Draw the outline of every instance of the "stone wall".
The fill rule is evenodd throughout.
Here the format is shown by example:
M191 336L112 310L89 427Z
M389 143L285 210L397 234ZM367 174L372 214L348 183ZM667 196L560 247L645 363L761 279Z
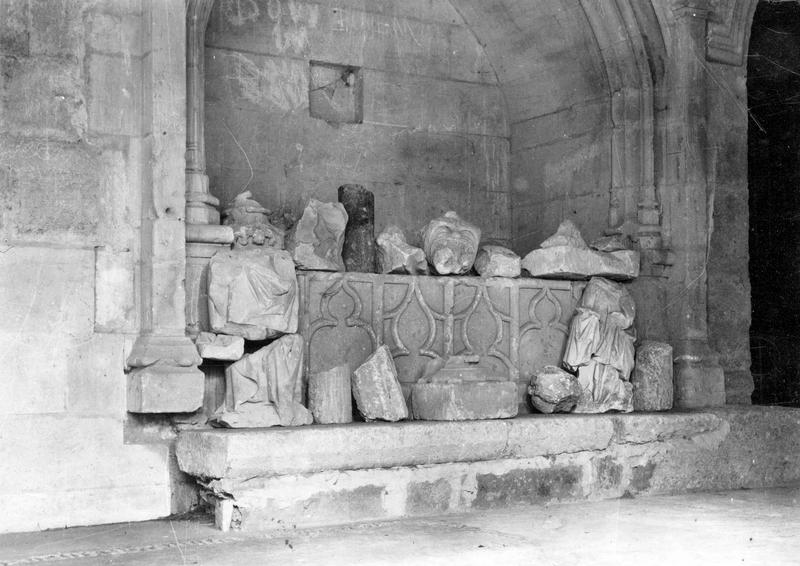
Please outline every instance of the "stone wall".
M12 0L0 3L0 295L0 385L0 498L6 507L0 521L0 532L146 519L171 513L167 445L125 445L125 359L139 329L138 273L143 165L149 136L143 125L143 62L148 56L142 3L136 0L100 2L81 1Z
M330 2L256 0L249 2L218 0L211 14L206 37L206 156L212 192L225 204L246 186L266 207L299 213L303 199L312 197L335 202L338 185L359 182L375 193L376 225L378 232L390 222L404 227L412 241L429 219L451 208L483 228L484 238L507 242L510 236L508 191L509 136L505 105L495 74L483 50L454 8L446 0L417 0L404 2L340 0ZM312 61L355 68L363 90L361 123L342 123L310 116L308 90L325 91L310 84ZM335 89L326 92L337 101ZM348 90L340 83L340 93Z

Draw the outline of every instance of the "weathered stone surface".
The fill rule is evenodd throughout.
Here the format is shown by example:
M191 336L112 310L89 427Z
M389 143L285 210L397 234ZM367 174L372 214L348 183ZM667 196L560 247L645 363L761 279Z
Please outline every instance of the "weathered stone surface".
M579 280L597 276L618 280L627 280L635 278L639 275L639 253L631 250L623 250L607 253L600 252L586 248L582 249L568 246L556 246L533 250L523 258L522 265L533 277L552 278Z
M578 373L578 380L582 393L574 411L594 413L615 410L628 412L633 410L631 385L628 381L634 364L634 336L627 331L632 327L635 314L635 307L632 297L625 287L620 284L595 276L585 289L579 306L570 326L570 332L563 358L564 366Z
M366 420L378 420L397 421L408 417L408 411L398 378L394 363L388 347L383 344L365 363L355 370L352 383L353 393L359 411Z
M466 381L464 382L420 382L413 385L411 391L412 414L414 419L422 420L451 421L512 418L518 414L518 396L516 383L509 381Z
M212 424L234 428L245 427L293 426L311 424L313 415L301 404L302 395L303 340L299 335L293 334L282 337L254 353L249 354L226 369L226 403L213 417Z
M153 365L135 369L128 374L127 401L127 411L134 413L192 413L202 406L205 382L204 373L193 366L183 367Z
M392 352L406 352L395 360L401 386L408 397L412 385L429 372L431 353L444 359L461 350L478 355L492 367L493 374L507 376L518 383L520 410L527 410L526 398L530 377L545 366L561 364L570 320L579 299L584 283L524 278L445 277L316 272L298 272L298 279L302 292L300 331L309 342L308 375L347 362L353 369L364 362L377 346L375 339L379 335ZM449 321L453 321L454 332L447 332ZM464 343L465 334L469 344Z
M209 315L211 328L218 333L242 336L249 340L261 340L279 333L292 333L297 331L299 302L294 263L288 253L280 250L261 249L225 251L216 253L209 264L208 285Z
M626 236L618 234L614 234L609 236L602 236L592 241L589 247L600 252L611 252L623 250L628 250L632 249Z
M521 272L521 258L516 254L507 248L501 246L487 245L483 245L479 250L476 257L474 266L479 275L483 277L501 277L514 278L519 276Z
M570 247L580 249L584 249L588 248L577 226L571 220L567 219L561 222L555 234L546 239L540 244L540 248L544 249L554 247Z
M352 402L351 373L349 365L341 365L326 371L310 374L308 388L308 407L311 412L316 423L327 424L352 422Z
M636 350L635 363L631 379L633 390L633 406L635 411L658 411L671 410L673 403L673 359L672 348L669 344L653 341L643 341Z
M345 267L342 258L342 251L348 216L343 206L339 203L324 203L312 198L306 206L302 216L290 232L286 244L286 249L290 251L298 268L307 270L344 271Z
M394 225L390 225L377 237L377 255L378 271L385 274L389 273L428 274L428 264L423 249L409 245L402 230Z
M206 359L210 359L234 361L241 359L244 353L244 337L202 332L198 336L195 343L202 358Z
M280 249L284 248L285 233L282 229L272 224L269 220L270 211L262 206L257 201L253 199L251 191L244 191L235 197L233 201L223 213L223 224L231 226L234 231L234 248L245 248L252 245Z
M457 275L467 273L472 267L476 256L481 234L481 229L461 219L455 211L447 211L445 215L430 221L423 232L423 248L429 262L438 274L443 275L453 274Z
M538 372L532 377L529 392L533 406L542 413L569 412L575 407L581 395L582 391L577 379L575 376L555 366L546 366L542 371Z
M376 250L374 230L374 194L360 185L344 185L338 188L338 200L344 207L348 217L344 238L342 257L347 271L369 273L375 272L375 262Z

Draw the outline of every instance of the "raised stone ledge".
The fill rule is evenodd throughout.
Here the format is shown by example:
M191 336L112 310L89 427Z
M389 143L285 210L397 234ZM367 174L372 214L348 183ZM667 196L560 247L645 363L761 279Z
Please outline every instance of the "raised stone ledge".
M485 509L518 504L544 504L555 501L613 498L625 496L794 485L800 481L800 410L769 407L730 407L713 411L587 415L532 415L504 421L367 423L282 429L186 431L178 439L179 467L197 477L213 501L218 528L283 529Z
M206 479L228 478L234 479L310 473L328 470L350 470L531 457L607 449L613 442L638 444L676 438L688 438L723 428L721 419L713 413L649 413L590 415L565 414L557 415L526 415L510 420L485 420L452 422L410 421L394 423L354 423L338 425L235 430L225 429L183 431L177 440L176 451L181 471Z

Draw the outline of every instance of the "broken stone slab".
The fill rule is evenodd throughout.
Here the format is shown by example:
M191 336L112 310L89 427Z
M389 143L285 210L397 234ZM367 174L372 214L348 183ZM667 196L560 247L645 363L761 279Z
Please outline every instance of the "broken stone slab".
M474 266L479 275L483 277L501 277L514 278L520 276L521 272L521 258L511 250L502 246L490 245L483 245L479 250L475 259Z
M585 249L588 247L579 230L575 224L570 219L565 219L560 224L555 234L546 239L540 244L540 248L563 247L570 247L580 249Z
M200 332L195 343L202 358L209 359L231 361L236 361L242 358L244 354L244 339L240 336L234 336L204 332Z
M378 271L385 274L390 273L405 273L413 275L422 274L428 274L429 270L425 253L422 249L409 245L403 232L400 228L394 225L390 225L377 237L377 257Z
M465 382L417 382L411 388L412 417L419 420L452 421L513 418L518 414L519 401L517 385L511 381L469 381Z
M631 250L627 237L620 234L614 234L607 236L602 236L592 241L589 247L600 252L611 252L623 250Z
M211 329L217 333L241 336L249 340L261 340L284 333L293 333L297 331L299 302L295 265L287 251L266 248L258 248L250 250L227 250L216 253L209 262L208 283L209 316Z
M376 247L374 229L374 194L360 185L343 185L338 188L338 200L343 205L348 217L344 238L342 255L345 267L348 272L375 273Z
M342 252L345 232L348 220L348 216L343 205L339 203L324 203L315 199L310 199L304 210L303 215L290 232L287 239L286 248L291 254L297 267L304 270L345 271L345 267L342 257Z
M382 345L353 373L352 389L358 410L367 421L377 420L398 421L408 417L408 410L398 378L394 362L387 345Z
M574 408L581 396L582 391L578 381L577 377L555 366L546 366L533 376L528 390L533 406L542 413L569 412Z
M582 280L597 276L617 280L629 280L638 277L640 258L638 252L630 250L622 250L608 253L600 252L586 248L582 249L569 246L555 246L546 248L534 250L527 254L522 261L522 267L528 271L532 277L574 280Z
M312 423L312 414L301 404L303 386L302 381L304 341L300 335L292 334L280 338L226 368L226 398L224 406L216 412L210 421L214 425L234 428L307 425Z
M631 378L633 389L633 407L635 411L663 411L670 410L673 405L673 348L668 344L655 341L643 341L636 350L635 364Z
M345 423L352 422L352 403L351 374L349 365L345 364L326 371L310 374L308 386L308 406L314 418L314 422L322 424Z
M459 274L465 274L471 269L475 260L480 239L481 231L478 227L461 219L455 211L448 211L441 217L431 220L424 230L423 237L423 247L428 261L439 275Z

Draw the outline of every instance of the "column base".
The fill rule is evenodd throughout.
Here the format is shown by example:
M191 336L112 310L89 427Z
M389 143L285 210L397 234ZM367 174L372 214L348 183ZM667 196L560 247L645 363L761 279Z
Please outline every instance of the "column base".
M180 413L193 412L202 407L205 384L204 374L197 367L202 361L193 342L186 335L174 336L141 335L137 340L127 361L127 366L132 369L128 375L127 394L127 411L135 413Z
M718 355L712 351L706 342L702 340L688 340L679 342L674 345L674 381L675 407L688 409L725 406L726 401L724 372L718 361Z

